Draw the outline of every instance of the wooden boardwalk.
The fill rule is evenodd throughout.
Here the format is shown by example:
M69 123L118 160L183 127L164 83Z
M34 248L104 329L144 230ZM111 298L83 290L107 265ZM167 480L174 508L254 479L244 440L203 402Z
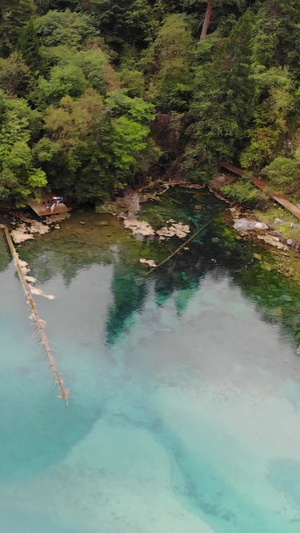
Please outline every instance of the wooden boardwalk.
M35 200L31 200L27 203L35 213L40 217L46 216L50 216L52 215L70 211L70 207L69 209L64 203L60 203L54 207L55 208L51 211L50 207L47 207L47 202L51 200L53 198L50 196L48 197L43 197L43 201L39 202Z
M250 180L254 185L261 189L283 207L293 214L296 218L300 219L300 209L292 203L284 196L274 190L265 182L259 178L254 177ZM231 172L240 176L244 175L245 171L239 168L225 162L222 162L221 165L223 168Z

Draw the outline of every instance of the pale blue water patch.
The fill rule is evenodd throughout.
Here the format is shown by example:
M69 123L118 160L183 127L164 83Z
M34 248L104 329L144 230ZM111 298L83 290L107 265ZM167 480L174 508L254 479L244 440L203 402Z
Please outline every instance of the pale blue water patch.
M3 408L0 424L0 434L6 436L0 440L0 484L29 477L35 472L48 466L66 453L69 449L90 427L93 422L80 404L68 412L56 401L56 393L48 361L42 352L35 333L35 328L29 319L30 309L26 303L14 268L12 264L7 271L1 274L1 303L6 302L1 307L0 317L1 330L0 328L1 350L0 397ZM82 424L77 424L79 416Z
M112 264L100 256L84 266L77 263L74 275L66 280L63 261L53 260L52 237L47 235L42 242L44 263L50 273L38 286L56 298L52 301L36 296L40 314L46 321L49 338L57 353L57 361L71 392L71 401L67 410L52 386L52 378L28 317L29 311L12 264L0 273L1 432L0 447L0 533L183 533L290 533L299 531L300 507L300 421L299 417L300 365L293 339L284 332L279 323L264 322L261 310L236 279L236 271L216 265L206 272L199 266L200 275L188 286L177 281L171 290L159 292L164 280L158 277L143 279L128 266L122 268L122 250L113 249L116 259ZM128 295L126 283L134 288L135 299L130 315L123 309ZM31 263L32 269L43 271L39 255ZM31 243L22 250L30 250Z

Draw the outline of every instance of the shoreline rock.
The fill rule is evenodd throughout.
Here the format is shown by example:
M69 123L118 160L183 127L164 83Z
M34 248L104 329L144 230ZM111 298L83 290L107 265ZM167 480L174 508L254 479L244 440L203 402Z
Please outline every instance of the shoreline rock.
M50 231L50 226L46 225L41 222L32 220L28 226L24 221L15 229L10 232L11 236L15 244L20 244L26 241L34 239L34 234L44 235Z
M251 231L258 231L270 229L268 225L262 222L259 222L255 220L250 220L246 218L239 218L237 219L236 219L233 226L235 230L240 231L238 232Z

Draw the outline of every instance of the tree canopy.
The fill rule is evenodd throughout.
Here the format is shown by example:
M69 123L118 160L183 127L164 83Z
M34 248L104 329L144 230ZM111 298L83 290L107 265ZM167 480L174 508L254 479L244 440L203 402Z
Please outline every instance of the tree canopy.
M23 199L39 194L41 187L59 191L74 200L98 202L130 185L134 186L150 175L162 177L169 166L188 180L208 182L216 173L222 159L258 172L262 171L268 180L281 188L290 187L298 181L300 160L300 13L298 0L119 0L2 0L0 12L0 198Z

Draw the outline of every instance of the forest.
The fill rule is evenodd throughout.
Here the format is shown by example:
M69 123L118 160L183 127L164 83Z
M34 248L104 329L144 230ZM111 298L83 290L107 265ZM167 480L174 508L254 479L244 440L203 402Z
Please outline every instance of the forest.
M0 17L0 200L21 202L38 195L43 188L61 193L75 203L100 203L128 187L134 187L150 176L168 179L179 176L193 183L209 183L219 172L222 160L263 176L270 185L300 201L300 0L117 0L1 0ZM242 202L256 201L258 193L249 182L246 177L224 188L227 195Z

